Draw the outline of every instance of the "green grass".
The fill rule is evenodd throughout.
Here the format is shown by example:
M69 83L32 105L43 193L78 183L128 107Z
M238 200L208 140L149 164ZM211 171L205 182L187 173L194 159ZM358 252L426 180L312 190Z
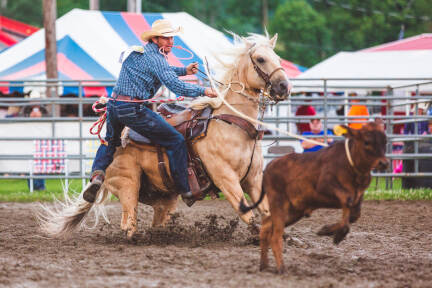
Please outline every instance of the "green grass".
M402 183L401 178L396 178L393 182L392 187L390 184L390 179L388 179L388 185L386 188L386 182L385 178L379 178L377 184L377 178L374 178L371 184L367 190L365 194L365 199L368 200L432 200L432 189L428 188L418 189L402 189Z
M59 180L55 179L46 179L46 190L42 191L35 191L31 194L27 184L27 180L5 179L0 179L0 202L23 202L46 201L53 201L54 197L58 199L63 199L63 193L62 182L64 186L64 181ZM69 180L69 191L77 192L81 191L81 180L74 180Z
M63 198L63 193L62 182L64 186L64 181L53 179L46 180L46 191L36 191L30 193L26 180L4 179L0 179L0 202L32 202L37 201L46 202L53 201L54 198L61 199ZM398 178L394 180L392 189L389 185L387 190L385 178L379 178L377 184L375 178L365 193L365 200L432 200L432 189L401 189L401 179ZM81 179L74 179L69 181L69 191L77 193L81 191ZM112 200L116 199L113 195Z

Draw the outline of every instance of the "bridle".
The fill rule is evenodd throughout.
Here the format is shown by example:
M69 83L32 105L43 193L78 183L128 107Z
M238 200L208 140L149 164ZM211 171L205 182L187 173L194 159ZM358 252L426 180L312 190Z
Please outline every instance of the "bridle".
M255 70L258 75L265 83L264 89L261 90L260 97L268 100L258 100L253 97L248 95L244 93L245 85L241 82L231 82L227 84L221 82L214 79L213 80L222 86L227 86L227 89L229 89L236 93L237 93L247 98L247 99L264 107L264 110L269 101L274 102L273 104L278 102L278 99L274 99L270 94L270 91L272 86L271 79L274 74L280 70L284 71L284 67L280 66L276 68L269 74L268 74L261 69L254 60L252 56L254 51L251 50L256 44L255 42L249 49L248 53L252 64ZM235 83L240 84L243 88L239 91L233 90L231 84ZM206 76L209 76L205 73L199 69L197 71ZM210 70L208 66L208 61L206 60L207 68L209 72Z
M252 52L250 49L249 56L251 61L253 65L254 69L257 73L263 80L265 82L265 86L263 90L263 95L271 99L273 97L270 97L270 92L269 94L272 85L270 80L274 74L280 70L284 70L282 66L280 66L275 69L269 74L268 74L261 69L254 60L252 56Z

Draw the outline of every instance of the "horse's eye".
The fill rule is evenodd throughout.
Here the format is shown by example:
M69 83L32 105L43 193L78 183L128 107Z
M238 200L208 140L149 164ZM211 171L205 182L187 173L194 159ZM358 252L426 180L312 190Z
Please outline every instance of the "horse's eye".
M257 61L261 64L265 62L265 59L261 57L259 57L258 56Z
M369 146L370 144L370 142L366 140L367 141L364 141L365 146Z

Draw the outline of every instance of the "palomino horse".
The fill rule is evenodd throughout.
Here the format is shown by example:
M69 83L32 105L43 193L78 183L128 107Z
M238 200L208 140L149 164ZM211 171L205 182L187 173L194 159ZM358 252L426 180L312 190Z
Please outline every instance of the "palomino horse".
M280 59L273 50L277 40L277 35L271 38L253 34L243 39L235 35L236 43L228 56L232 56L234 60L230 65L219 60L223 67L224 73L220 79L224 86L218 98L204 98L191 102L191 109L202 109L208 106L213 108L213 115L235 114L225 103L229 103L238 111L251 118L258 119L261 93L276 101L285 100L288 96L290 88L289 80L280 65ZM261 190L263 163L263 158L259 140L253 139L243 130L238 127L219 120L210 120L206 137L197 140L193 145L194 152L199 155L208 174L216 187L221 191L244 222L250 223L253 213L240 214L238 208L245 191L254 202L258 201ZM164 225L177 205L178 195L173 191L168 190L158 170L158 157L154 146L131 142L124 148L118 147L113 162L106 171L106 179L100 190L98 203L102 203L110 192L118 197L122 206L121 229L127 232L127 237L131 238L137 230L137 207L139 201L152 206L154 210L153 226ZM65 236L80 226L85 216L93 205L79 197L56 211L45 208L46 212L40 217L42 229L53 237ZM140 190L147 187L140 187L142 171L160 196L152 199L142 199ZM266 198L258 208L261 214L268 214L269 208ZM165 162L169 162L164 154Z

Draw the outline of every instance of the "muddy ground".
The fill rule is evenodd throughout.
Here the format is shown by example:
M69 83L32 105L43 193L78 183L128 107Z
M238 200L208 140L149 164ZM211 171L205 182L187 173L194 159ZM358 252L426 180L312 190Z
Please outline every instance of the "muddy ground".
M339 246L333 245L332 239L315 235L321 226L339 220L340 210L317 210L310 218L302 220L293 226L286 228L284 259L287 267L285 275L275 275L274 259L271 254L270 270L259 272L259 250L257 238L246 225L240 222L226 201L215 200L197 203L190 209L181 203L174 221L165 229L150 229L152 207L140 205L138 229L139 233L135 242L127 242L119 227L121 206L117 203L109 204L107 208L111 224L100 223L96 230L79 232L69 240L54 240L45 238L39 231L32 213L37 204L0 203L0 287L267 287L432 287L432 201L399 201L365 202L360 220L352 226L350 234Z

